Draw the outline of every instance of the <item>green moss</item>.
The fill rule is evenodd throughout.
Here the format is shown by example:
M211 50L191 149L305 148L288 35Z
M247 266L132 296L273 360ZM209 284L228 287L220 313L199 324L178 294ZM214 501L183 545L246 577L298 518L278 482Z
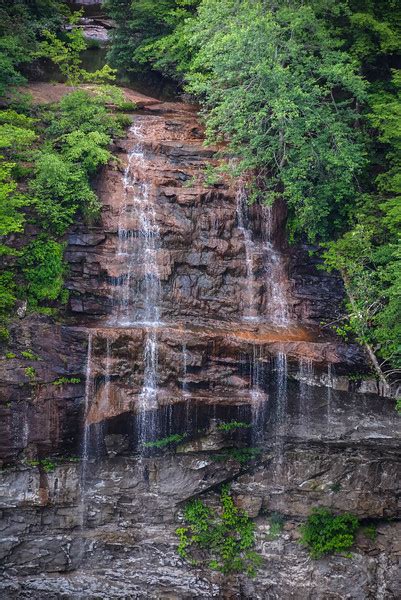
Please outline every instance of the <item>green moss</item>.
M8 359L12 359L17 358L17 355L15 353L11 352L8 352L5 354L5 358Z
M343 553L350 549L354 543L356 532L359 526L359 521L355 516L349 513L345 513L337 516L333 514L326 508L315 508L307 519L306 523L300 526L301 538L301 543L307 547L312 558L317 559L327 554L338 553Z

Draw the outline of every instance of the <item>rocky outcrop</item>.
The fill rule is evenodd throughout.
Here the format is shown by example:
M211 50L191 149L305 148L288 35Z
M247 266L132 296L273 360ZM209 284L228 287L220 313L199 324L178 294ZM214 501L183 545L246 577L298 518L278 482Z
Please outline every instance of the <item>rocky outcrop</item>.
M246 301L245 289L249 284L245 258L245 240L239 224L237 190L223 181L209 185L204 182L204 169L218 163L213 159L214 151L202 145L203 133L191 107L164 104L148 106L149 113L135 117L132 138L140 127L145 153L146 176L151 180L156 212L155 219L159 228L160 246L157 259L161 282L161 312L163 318L203 323L209 320L238 320L244 314ZM71 265L70 289L72 294L70 306L72 314L86 318L106 316L113 312L114 287L126 274L117 253L121 199L125 192L121 168L114 171L108 167L98 181L97 189L104 207L101 225L88 234L87 228L80 227L70 235L67 257ZM309 258L306 248L282 253L283 268L280 274L287 291L287 301L292 319L305 324L320 325L321 321L335 315L342 297L338 278L323 274L315 268L318 260ZM270 251L264 238L267 228L279 244L285 216L278 204L273 213L256 206L249 210L245 218L253 232L253 293L258 314L268 319L271 308L271 297L269 265L263 256ZM123 165L127 163L127 150L136 144L129 136L120 149L119 159ZM125 227L135 235L141 228L134 213Z
M304 439L292 437L279 463L274 448L268 445L257 464L240 467L237 462L215 463L212 449L183 448L184 453L153 456L139 460L131 456L117 456L89 464L84 502L80 494L80 469L75 465L62 464L47 474L37 469L9 470L3 473L0 501L2 509L3 563L7 574L0 583L3 597L9 600L30 594L42 598L230 598L257 599L310 598L396 599L401 581L399 566L401 554L399 514L399 441L389 429L385 438L366 421L356 432L352 442L341 433L341 422L350 417L348 408L341 404L342 415L330 429L331 438L327 442L324 424L313 442L305 432ZM216 485L229 480L236 502L255 518L258 550L264 559L256 578L250 580L242 576L225 578L209 571L191 567L177 557L175 529L180 520L182 502L200 494L212 504L216 501ZM337 511L349 510L377 526L377 537L373 540L361 529L351 557L336 557L312 561L299 543L298 523L315 505L323 505ZM274 540L269 535L271 513L282 513L284 520L283 530ZM7 489L14 490L11 504Z
M106 168L95 183L103 206L101 221L92 227L79 222L70 233L66 255L69 265L70 306L62 324L45 317L25 316L12 326L9 354L0 361L0 456L4 466L0 473L1 597L9 600L29 598L75 600L132 598L167 599L214 598L232 599L397 600L400 587L400 427L391 400L380 396L377 382L371 379L361 347L338 340L320 323L333 320L339 311L343 293L337 277L319 271L319 257L304 246L288 247L284 238L285 206L279 202L273 209L245 204L243 186L224 175L210 176L210 167L219 165L218 148L206 148L195 108L177 103L164 103L129 92L128 97L140 103L126 140L115 143L117 160ZM198 496L215 507L220 484L229 483L236 503L255 519L257 548L263 560L254 580L240 575L224 576L209 569L192 566L178 556L175 530L181 522L184 502ZM365 524L375 524L378 536L372 540L361 527L351 557L335 556L313 561L299 542L299 525L315 506L326 506L336 512L351 511ZM280 514L284 527L275 539L271 534L271 515ZM38 102L46 101L47 90L38 84L34 89ZM252 450L248 460L238 461L237 450ZM158 442L173 435L176 443L157 446ZM240 425L231 431L219 426L233 421ZM52 86L52 97L66 92L59 86Z

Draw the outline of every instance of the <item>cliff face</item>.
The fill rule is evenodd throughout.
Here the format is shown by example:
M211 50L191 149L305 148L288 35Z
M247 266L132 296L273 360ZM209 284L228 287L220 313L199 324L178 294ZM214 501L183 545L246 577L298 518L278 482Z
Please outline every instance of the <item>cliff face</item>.
M213 175L205 180L205 169L217 164L216 149L203 147L203 131L193 107L143 98L127 138L116 147L118 161L103 172L96 183L103 207L101 222L95 228L78 224L70 234L68 248L70 302L67 323L57 326L44 317L22 319L12 332L16 351L23 345L39 357L22 365L19 357L3 361L0 452L6 467L1 474L3 580L0 585L4 598L267 598L396 599L400 585L399 564L401 538L399 524L399 425L390 400L379 396L375 382L365 379L366 361L360 347L340 342L319 325L335 318L343 295L338 279L317 269L318 258L310 258L307 247L287 248L284 237L285 209L278 204L270 210L257 205L248 208L242 183ZM213 505L218 485L229 481L236 502L256 520L257 548L264 562L255 579L222 575L190 566L177 556L175 531L184 501L199 495ZM297 524L317 505L352 513L379 526L375 541L360 533L352 558L338 557L312 561L298 542ZM216 455L235 446L258 448L257 459L242 465L231 459L216 462ZM174 434L182 436L181 446L163 452L151 451L148 443ZM285 527L277 540L269 541L269 513L284 515ZM246 421L251 426L236 435L224 434L215 425L230 420ZM26 365L36 368L35 380L26 373ZM57 456L52 465L46 467L45 458ZM39 456L40 466L28 465Z

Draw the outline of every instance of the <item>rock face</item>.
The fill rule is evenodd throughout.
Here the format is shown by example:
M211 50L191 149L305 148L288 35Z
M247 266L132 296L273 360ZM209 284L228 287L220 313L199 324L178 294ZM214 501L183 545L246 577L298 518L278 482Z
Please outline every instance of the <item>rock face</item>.
M103 206L101 222L91 227L79 224L69 233L68 250L70 303L63 325L44 317L22 316L12 329L11 355L1 361L0 457L3 462L0 483L2 577L0 595L7 600L28 598L86 600L135 598L164 599L216 598L233 599L395 600L400 597L400 426L391 400L379 395L376 382L368 379L365 355L357 345L345 344L320 327L322 321L332 321L339 310L343 292L338 279L317 269L319 258L310 258L307 247L287 247L284 234L285 206L248 207L243 183L209 171L221 162L216 150L203 145L203 132L194 107L140 97L141 105L125 140L116 144L117 161L105 169L95 184ZM224 576L205 567L193 567L178 556L175 530L181 522L184 502L199 496L214 507L222 483L229 483L235 502L256 521L256 549L264 560L254 579L238 574ZM313 561L299 542L299 525L317 505L339 512L352 512L366 525L374 523L378 535L373 539L361 527L351 557L335 556ZM271 517L280 514L284 525L277 537L270 535ZM252 459L239 462L235 452L249 450ZM239 426L225 429L221 425L234 422Z

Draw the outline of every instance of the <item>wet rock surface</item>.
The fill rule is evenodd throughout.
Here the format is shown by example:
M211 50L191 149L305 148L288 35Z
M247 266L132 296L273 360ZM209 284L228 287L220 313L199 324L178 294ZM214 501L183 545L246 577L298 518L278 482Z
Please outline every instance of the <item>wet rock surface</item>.
M217 165L216 148L205 148L195 106L161 102L129 91L127 95L141 106L125 141L115 142L119 160L105 169L96 182L103 207L101 221L91 228L78 223L69 236L66 256L69 263L69 307L63 323L25 314L12 326L10 350L16 355L0 360L0 461L0 596L6 600L171 599L213 598L259 600L397 600L401 589L400 448L401 427L391 399L383 397L376 381L370 377L362 348L338 340L319 325L336 317L343 297L338 278L318 270L319 258L304 246L287 247L284 237L285 207L279 203L270 211L261 206L245 207L234 183L223 177L212 183L204 174L205 167ZM175 529L181 524L184 502L197 497L214 507L222 483L229 483L235 502L255 519L257 550L264 560L254 579L193 567L178 556ZM349 511L378 530L373 540L360 529L351 557L335 556L314 561L299 543L299 527L314 506L325 506L337 513ZM270 536L270 517L276 513L282 516L283 528L276 538ZM252 460L240 463L231 450L258 448ZM230 432L218 426L231 421L242 425ZM36 86L37 101L47 101L44 87ZM175 434L177 443L151 446ZM149 312L149 304L157 300L157 311ZM285 310L285 326L276 319ZM51 93L66 93L58 86ZM155 395L145 404L149 390ZM149 314L158 322L146 322Z

